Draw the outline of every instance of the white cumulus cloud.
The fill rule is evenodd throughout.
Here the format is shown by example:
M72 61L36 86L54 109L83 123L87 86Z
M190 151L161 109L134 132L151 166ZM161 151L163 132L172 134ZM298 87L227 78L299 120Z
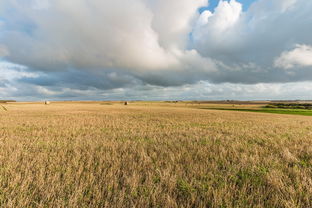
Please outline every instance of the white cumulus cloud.
M312 46L306 45L297 45L294 50L283 52L275 61L275 65L276 67L280 67L286 69L292 69L298 67L298 68L312 66Z

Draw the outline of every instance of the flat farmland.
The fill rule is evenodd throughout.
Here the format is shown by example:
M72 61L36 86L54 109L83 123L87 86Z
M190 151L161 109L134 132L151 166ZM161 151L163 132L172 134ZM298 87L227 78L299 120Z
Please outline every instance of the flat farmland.
M312 117L297 115L285 115L265 113L206 109L205 104L144 102L130 103L126 106L118 102L56 102L49 105L38 103L20 103L2 104L6 110L0 108L0 207L218 207L312 207Z

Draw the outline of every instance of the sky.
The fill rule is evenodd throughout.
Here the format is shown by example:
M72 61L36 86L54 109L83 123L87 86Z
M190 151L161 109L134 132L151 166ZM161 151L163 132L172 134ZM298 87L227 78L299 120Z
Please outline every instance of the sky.
M199 9L200 14L201 13L206 10L208 10L212 12L213 12L216 7L217 7L220 1L218 0L211 0L208 2L210 3L205 6ZM237 0L237 2L241 3L244 11L245 11L249 8L251 4L255 2L257 0Z
M298 99L312 100L312 1L300 0L209 0L68 0L0 0L0 99L12 99L21 101L44 100L229 100L294 100Z

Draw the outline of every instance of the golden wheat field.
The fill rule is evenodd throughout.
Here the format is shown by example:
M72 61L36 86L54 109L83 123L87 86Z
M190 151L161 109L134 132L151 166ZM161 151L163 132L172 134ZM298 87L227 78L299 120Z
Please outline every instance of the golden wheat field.
M0 207L7 207L174 207L290 207L312 207L312 117L303 116L197 109L182 105L149 103L131 103L127 106L117 103L86 102L82 103L60 103L45 105L40 103L18 104L5 104L6 111L0 109Z

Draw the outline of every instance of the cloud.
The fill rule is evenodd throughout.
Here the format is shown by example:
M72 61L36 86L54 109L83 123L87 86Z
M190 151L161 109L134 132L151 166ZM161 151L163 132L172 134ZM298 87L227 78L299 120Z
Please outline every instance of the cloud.
M17 64L13 64L8 62L0 62L0 78L11 81L22 78L34 78L38 76L36 73L29 72L26 67Z
M8 55L9 55L9 53L6 47L1 45L0 46L0 57L4 57Z
M197 14L196 9L204 5L203 0L197 1L186 0L182 1L151 1L136 0L132 1L110 0L95 0L91 1L81 0L54 0L43 6L36 1L31 1L32 8L22 3L11 3L11 1L3 1L7 8L14 8L15 12L8 11L3 14L4 18L11 19L7 22L9 30L4 27L2 42L6 44L11 54L9 60L37 69L44 70L66 69L70 67L75 68L101 69L120 68L133 71L158 70L181 67L179 59L169 48L175 49L181 45L185 44L188 34L191 29L190 22ZM183 12L174 11L174 8L181 8Z
M126 2L118 0L113 3L110 1L99 1L95 0L90 3L84 0L71 0L65 1L57 0L50 3L49 7L38 9L38 2L33 0L30 4L34 7L29 7L21 3L11 3L11 1L6 1L6 6L15 9L16 13L4 14L10 17L9 23L8 27L13 29L4 31L3 37L2 41L7 45L11 53L10 60L30 67L45 70L65 69L69 67L80 68L130 68L134 70L145 68L162 68L175 60L160 47L157 41L157 34L151 29L152 14L141 1Z
M198 18L200 14L196 11L201 7L207 6L207 0L198 0L194 1L190 0L170 0L172 1L164 0L148 0L148 6L151 11L153 15L151 26L158 36L159 45L167 50L174 49L178 48L183 50L187 46L188 42L188 36L192 29L194 23Z
M4 61L23 67L23 71L10 68L11 73L15 73L14 79L1 78L1 86L9 86L30 96L21 86L27 86L37 95L61 97L67 95L85 96L83 91L97 95L96 90L100 92L118 89L139 89L149 86L164 88L175 88L187 86L195 86L199 83L203 82L215 85L226 83L248 85L302 82L312 81L312 73L310 60L312 41L312 19L310 14L312 10L312 1L300 0L257 0L246 10L242 10L242 4L235 0L226 1L221 0L214 11L205 11L200 14L198 9L207 6L208 0L133 0L129 1L117 0L13 0L1 0L0 5L0 56ZM228 88L223 88L230 94L233 92ZM289 73L291 68L300 68ZM25 76L26 72L36 76ZM200 87L208 85L197 85ZM154 92L149 88L150 93Z
M237 23L242 13L242 5L234 0L229 1L231 2L224 1L220 1L213 14L209 11L204 11L198 21L198 26L200 27L205 26L203 27L207 27L200 31L203 32L212 32L217 36L222 35L223 32L225 32L232 27ZM206 39L205 37L201 36L196 38L200 40L202 39Z
M295 49L294 49L290 51L283 52L280 57L278 57L275 61L275 65L276 67L280 67L285 69L289 69L312 66L312 46L306 45L296 45Z
M207 12L202 13L196 26L193 31L194 42L193 46L201 56L216 60L222 65L218 69L222 76L213 77L213 80L219 82L225 81L232 82L253 83L262 82L282 82L312 80L312 72L308 70L298 71L291 74L274 64L276 57L294 45L312 45L312 41L310 37L312 33L312 20L309 15L312 10L312 2L301 0L278 0L274 1L266 0L261 0L255 1L247 11L243 11L239 3L234 0L229 1L221 1L213 13ZM237 69L235 73L227 69ZM241 78L236 79L237 75ZM251 67L242 67L248 65Z

